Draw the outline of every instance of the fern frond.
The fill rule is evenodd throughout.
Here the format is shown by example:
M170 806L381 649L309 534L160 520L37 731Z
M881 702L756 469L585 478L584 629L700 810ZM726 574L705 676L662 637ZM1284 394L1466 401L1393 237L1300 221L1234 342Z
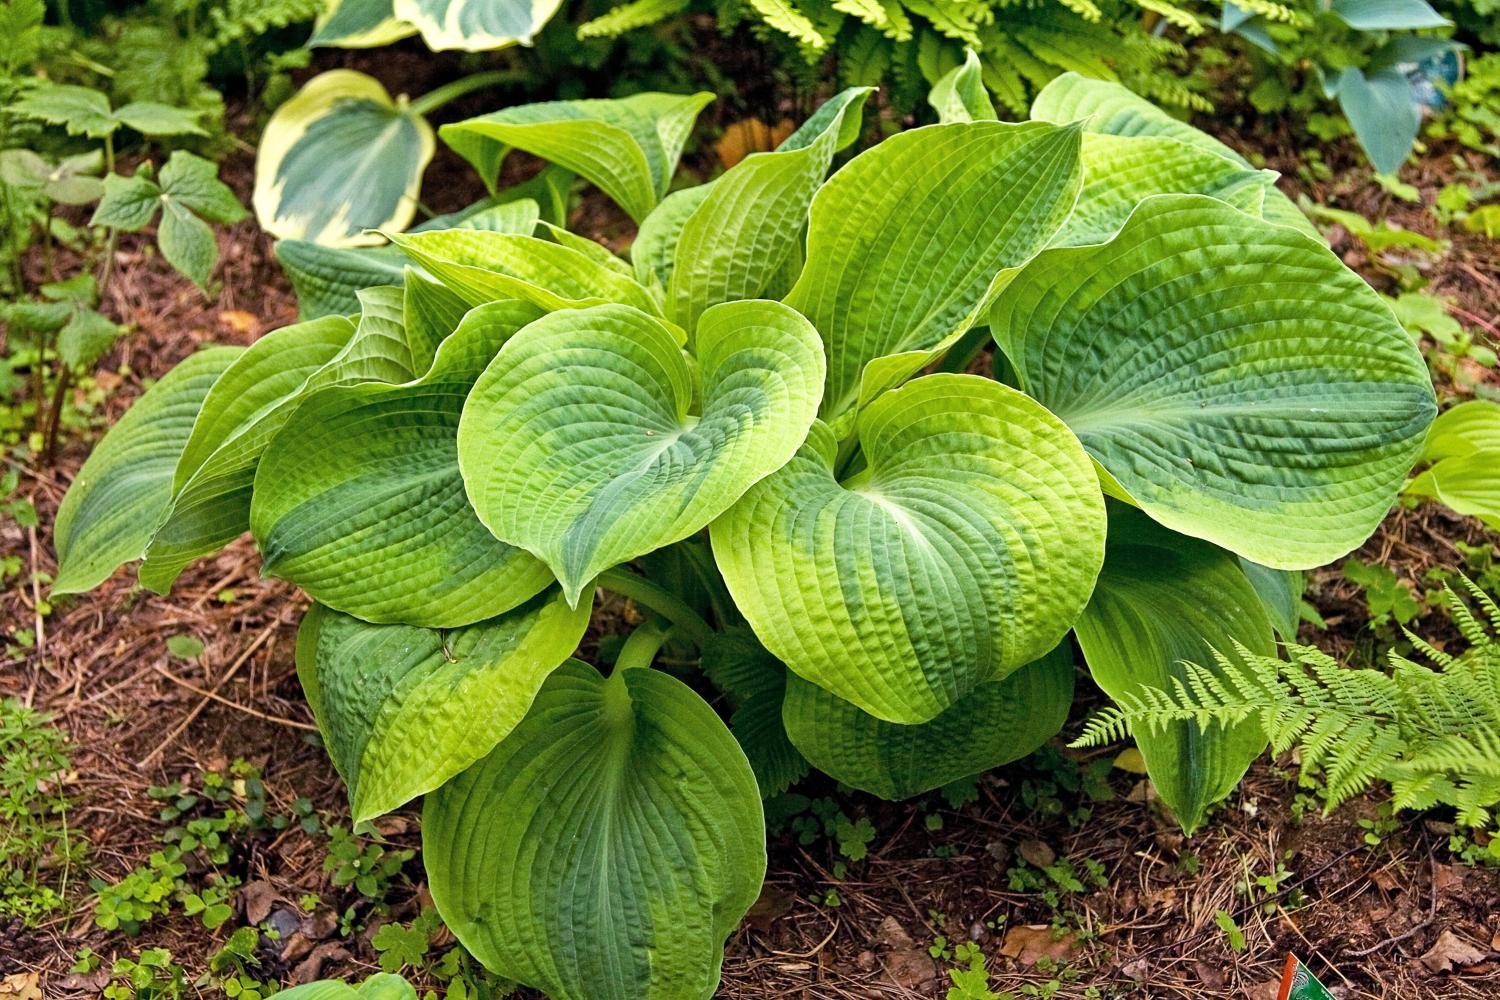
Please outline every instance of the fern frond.
M634 0L609 10L603 14L584 23L577 28L577 38L613 37L635 29L648 26L684 10L689 6L690 0Z

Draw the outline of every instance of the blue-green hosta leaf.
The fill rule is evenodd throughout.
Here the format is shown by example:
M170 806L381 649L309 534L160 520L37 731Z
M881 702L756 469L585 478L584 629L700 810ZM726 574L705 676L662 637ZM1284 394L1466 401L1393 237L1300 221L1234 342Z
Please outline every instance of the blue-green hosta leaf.
M1486 400L1473 400L1455 406L1438 416L1430 430L1421 456L1423 461L1433 463L1404 487L1407 494L1434 498L1460 514L1476 517L1493 530L1500 530L1500 405Z
M1165 195L1144 200L1115 239L1099 247L1051 249L1029 265L1001 296L989 316L993 333L1016 370L1019 386L1067 422L1109 476L1106 486L1169 528L1214 542L1269 568L1302 569L1328 563L1361 544L1387 513L1418 450L1435 408L1426 365L1379 295L1322 246L1290 228L1266 223L1214 199L1195 195Z
M728 694L734 707L730 720L731 731L744 751L756 776L762 797L768 799L783 792L808 773L808 762L790 740L782 720L782 707L789 674L784 665L764 648L749 629L739 626L714 633L701 652L701 669L714 685Z
M908 798L1029 755L1062 728L1073 700L1074 670L1070 645L1065 642L1041 659L1024 666L1001 679L983 682L927 723L905 726L877 719L815 684L789 674L782 716L790 739L813 766L844 783L889 800Z
M356 294L360 289L376 285L401 283L408 259L397 247L330 247L304 240L278 240L274 246L274 255L296 291L300 319L307 320L332 315L348 315L359 311L359 303Z
M685 219L678 234L667 292L668 316L692 332L702 311L718 303L763 296L788 259L799 251L809 207L847 130L843 125L846 115L858 120L861 107L873 88L849 88L830 100L816 117L821 128L815 134L798 133L778 151L750 155L712 183L711 188Z
M1239 562L1242 570L1259 596L1274 628L1284 642L1295 642L1301 617L1302 597L1305 585L1305 575L1300 571L1292 571L1271 569L1240 557Z
M534 36L552 17L561 5L561 0L393 0L393 10L397 18L416 27L420 31L427 46L434 51L456 49L474 52L497 49L515 44L530 45Z
M57 513L53 532L59 567L51 592L58 595L84 592L106 580L121 564L141 558L171 499L173 475L203 401L215 381L241 353L241 348L215 347L198 352L181 362L143 395L97 445L71 485Z
M1041 406L1014 390L978 376L939 374L922 377L877 398L861 412L856 426L868 468L841 483L834 475L835 444L826 426L819 423L793 461L754 487L710 529L715 557L736 604L765 646L797 674L881 719L902 724L926 723L986 681L1000 678L1054 648L1084 606L1103 557L1104 505L1088 456L1072 433Z
M424 119L393 101L378 81L356 71L337 69L311 79L294 98L281 105L268 123L257 156L253 204L262 228L277 237L340 246L368 245L380 240L366 230L403 230L414 216L423 171L434 153L433 133Z
M184 567L195 558L212 553L248 530L251 492L256 466L268 442L288 419L308 380L341 352L356 332L354 325L345 317L327 317L276 330L255 342L227 368L204 399L172 478L172 497L166 517L151 540L139 576L144 587L165 594Z
M1175 679L1186 679L1185 661L1217 670L1215 650L1238 662L1235 642L1257 655L1275 655L1271 622L1260 599L1233 556L1209 544L1165 530L1139 512L1118 504L1111 506L1107 555L1094 595L1074 629L1095 682L1115 699L1150 688L1171 690ZM1188 833L1195 831L1209 806L1231 792L1267 741L1257 722L1251 721L1226 729L1217 725L1205 730L1193 722L1171 723L1160 729L1134 733L1155 788Z
M1022 264L1048 243L1070 211L1079 189L1079 129L1038 123L976 122L925 127L898 134L854 158L825 183L813 199L805 269L785 301L808 317L823 336L828 352L828 381L821 412L829 420L914 373L976 320L999 271ZM885 359L876 385L865 369L875 359Z
M1333 0L1330 10L1350 26L1360 31L1410 30L1451 26L1451 22L1424 0Z
M412 259L472 306L502 298L521 298L549 311L615 302L656 314L660 311L652 295L628 275L575 248L536 237L485 231L450 230L391 235L391 239Z
M1368 74L1357 67L1347 67L1329 81L1329 89L1337 94L1338 101L1365 152L1378 172L1395 175L1410 152L1420 129L1422 108L1412 83L1404 71L1394 66L1372 68Z
M557 164L591 181L637 221L644 219L666 193L684 143L700 110L714 98L709 92L688 95L644 93L613 100L556 101L520 106L441 127L442 139L472 164L488 184L493 185L503 159L511 148L520 149Z
M315 23L313 33L307 43L308 47L326 46L348 48L362 48L383 46L416 33L416 28L395 18L392 0L328 0L324 10Z
M933 86L928 96L928 103L938 114L940 123L965 122L995 120L997 116L991 99L982 79L982 68L974 49L965 48L965 61L942 76Z
M427 798L423 819L423 855L436 908L462 944L488 968L563 1000L707 1000L718 983L724 941L759 894L766 865L763 819L755 777L734 739L714 712L685 684L656 670L627 668L604 680L591 666L571 660L548 677L526 718L484 759Z
M1069 72L1058 76L1038 93L1031 110L1033 119L1060 123L1083 120L1089 132L1125 136L1165 136L1233 160L1246 169L1254 169L1252 164L1233 149L1206 133L1172 116L1119 83L1088 78ZM1321 241L1321 234L1288 197L1275 188L1269 188L1259 214L1269 221L1294 228Z
M442 785L493 749L521 721L548 675L572 654L587 629L590 607L570 609L555 589L499 617L446 631L402 625L375 625L315 603L305 618L298 639L298 672L311 696L326 748L348 788L354 822L372 819Z
M415 381L398 385L371 382L327 388L308 397L265 450L256 475L250 522L268 574L290 580L327 605L369 621L443 627L463 625L499 614L532 597L552 581L547 569L529 554L495 539L477 519L466 498L457 458L459 417L473 383L509 337L539 315L533 306L506 300L475 309L439 348L431 370Z
M698 328L696 370L683 355L681 331L628 306L610 305L551 313L512 337L475 385L459 426L459 461L471 503L495 536L536 554L557 575L569 600L575 602L597 573L696 533L792 456L813 422L823 378L823 359L816 331L799 314L777 302L750 300L716 306L703 314Z

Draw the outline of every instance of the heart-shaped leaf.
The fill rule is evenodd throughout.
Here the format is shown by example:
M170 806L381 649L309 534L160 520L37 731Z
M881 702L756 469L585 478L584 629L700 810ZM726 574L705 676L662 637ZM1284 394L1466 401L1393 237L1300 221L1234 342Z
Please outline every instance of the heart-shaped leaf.
M823 377L823 359L816 332L799 314L777 302L750 300L715 306L701 316L697 338L697 371L682 354L682 332L628 306L608 305L551 313L512 337L475 385L459 426L459 462L473 508L496 537L534 553L553 570L572 603L599 572L695 533L733 504L751 485L785 463L801 443L814 417Z
M1170 528L1215 542L1266 567L1308 569L1332 561L1363 542L1390 509L1436 409L1425 363L1380 297L1325 248L1289 228L1266 223L1207 196L1167 195L1144 200L1115 239L1104 246L1050 250L1026 267L999 299L990 315L992 331L1016 370L1020 386L1071 426L1112 480L1106 486Z
M561 0L393 0L393 12L398 19L418 28L428 48L438 51L455 49L474 52L498 49L517 44L530 45L534 36L552 17L561 5Z
M362 48L383 46L416 33L416 28L395 18L393 8L393 0L327 0L307 44L309 48L322 46L352 48Z
M498 615L542 590L552 579L544 566L529 554L495 539L476 518L466 498L458 463L458 422L471 386L507 339L539 314L526 303L504 300L473 310L440 348L429 373L401 386L372 382L328 388L309 395L267 448L256 475L250 525L263 556L265 572L294 582L325 604L369 621L445 627L461 625Z
M649 668L619 670L607 680L586 664L570 660L551 674L524 720L484 759L428 797L423 818L423 855L436 908L460 942L488 968L543 991L555 1000L707 1000L718 983L724 941L759 894L766 864L763 821L756 779L734 739L709 706L685 684Z
M1054 648L1084 606L1103 557L1104 503L1084 448L1059 420L1021 393L978 376L938 374L920 378L879 397L861 412L857 430L867 469L840 482L835 476L835 442L821 423L792 461L756 486L711 528L714 555L737 605L766 647L796 673L883 720L910 725L929 721L984 682L1000 678Z

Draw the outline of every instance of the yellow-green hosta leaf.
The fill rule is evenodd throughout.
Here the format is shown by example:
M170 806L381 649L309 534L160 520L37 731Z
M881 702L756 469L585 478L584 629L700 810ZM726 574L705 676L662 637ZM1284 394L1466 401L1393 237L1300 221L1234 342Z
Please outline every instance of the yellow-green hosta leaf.
M586 664L571 660L551 674L522 723L484 759L428 797L423 813L423 855L433 898L445 923L472 954L493 971L541 990L554 1000L708 1000L719 980L724 943L760 892L766 866L764 824L756 781L744 755L716 713L685 684L656 670L619 670L607 680Z
M436 788L486 754L520 723L547 676L573 653L587 628L590 608L570 609L554 589L499 617L445 631L402 625L374 625L316 603L305 618L298 637L298 672L311 696L327 751L348 786L354 822L374 818Z
M821 423L792 461L756 486L710 529L714 555L735 602L765 646L794 672L880 719L906 725L928 722L986 681L998 679L1054 648L1084 606L1103 557L1105 506L1089 458L1073 434L1044 408L1015 390L978 376L932 374L878 397L860 413L856 426L867 469L841 482L834 476L835 444Z
M458 295L439 282L430 279L413 269L407 268L403 285L403 313L406 338L413 362L413 371L425 373L430 367L440 344L455 331L469 309L468 304Z
M337 980L323 980L292 987L282 992L285 1000L416 1000L417 995L413 987L398 975L387 973L378 973L369 977L357 988Z
M934 352L975 322L1000 271L1022 264L1047 245L1070 211L1079 189L1079 128L1038 123L977 122L923 127L898 134L854 158L831 177L813 198L805 269L785 300L809 318L824 338L828 356L828 381L821 412L828 421L877 394L860 388L870 361L898 356L900 372L882 374L883 389L920 370Z
M383 46L416 33L417 28L395 18L392 0L327 0L325 8L315 22L313 34L307 43L308 47L366 48Z
M778 302L750 300L714 306L700 318L695 368L683 354L681 331L628 306L609 305L550 313L512 337L473 388L459 427L459 464L473 508L496 537L534 553L551 568L573 603L599 572L696 533L794 454L814 418L823 378L823 358L816 331L801 316Z
M1074 669L1070 644L1064 643L1048 654L998 680L984 681L930 721L919 725L901 725L877 719L815 684L789 674L782 715L790 740L812 765L841 782L890 800L904 799L1021 758L1033 752L1061 729L1073 700Z
M393 0L393 12L398 19L418 28L427 46L434 51L457 49L471 52L497 49L516 44L530 45L535 34L548 22L561 6L561 0Z
M1184 661L1217 670L1215 650L1238 664L1237 642L1254 654L1274 655L1276 647L1271 622L1259 597L1233 555L1211 545L1167 530L1132 508L1111 504L1107 556L1092 599L1074 629L1095 682L1114 698L1139 693L1146 688L1172 690L1174 680L1186 680ZM1193 722L1180 722L1134 734L1157 792L1189 834L1200 825L1208 807L1231 792L1268 741L1254 720L1227 729L1216 724L1204 730Z
M267 448L257 471L249 522L264 559L264 572L295 582L322 603L369 621L443 627L463 625L502 613L541 591L552 579L544 566L529 554L495 539L475 516L466 499L457 459L458 419L473 383L505 341L539 314L531 305L507 300L474 309L439 349L429 373L400 386L375 382L329 387L308 397Z
M1145 199L1113 240L1103 246L1049 250L1027 266L999 298L989 316L994 336L1016 370L1019 386L1067 422L1108 475L1110 492L1134 503L1170 529L1203 538L1270 568L1303 569L1331 562L1363 542L1389 510L1416 456L1435 408L1426 364L1380 297L1324 247L1288 227L1273 225L1203 195L1164 195Z
M1486 400L1472 400L1453 407L1438 416L1430 429L1421 457L1422 461L1434 463L1407 484L1404 491L1410 495L1434 498L1459 514L1476 517L1493 530L1500 530L1500 405Z
M933 86L928 96L928 103L938 113L940 124L992 120L998 117L982 78L982 68L974 49L965 48L965 61L942 76Z
M140 397L98 444L73 481L56 515L54 536L59 568L50 593L58 595L84 592L104 581L122 564L142 557L172 498L174 472L204 400L216 380L242 352L242 348L212 347L187 357Z
M366 230L404 230L414 216L423 171L435 152L433 134L425 119L392 100L380 82L359 72L339 69L322 73L308 82L295 97L279 107L267 125L257 154L254 208L262 228L276 237L339 246L369 245L381 240Z
M341 352L355 334L355 325L343 317L330 316L274 331L252 344L225 370L204 399L172 479L172 495L166 518L150 541L139 575L144 587L165 594L184 567L194 559L213 552L249 530L251 491L257 463L268 442L287 421L308 380Z
M493 185L504 157L514 147L560 165L595 184L637 221L644 219L665 194L687 137L700 110L713 99L713 94L676 95L651 92L613 100L554 101L520 106L441 127L442 139L473 165L487 184Z
M1420 460L1436 462L1447 458L1464 456L1482 451L1500 452L1500 404L1486 400L1470 400L1449 408L1435 419L1428 433Z

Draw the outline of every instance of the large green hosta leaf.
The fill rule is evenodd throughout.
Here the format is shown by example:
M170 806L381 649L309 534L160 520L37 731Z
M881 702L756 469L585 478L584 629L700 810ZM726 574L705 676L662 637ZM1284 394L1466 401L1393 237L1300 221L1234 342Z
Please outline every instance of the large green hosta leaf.
M1170 195L1144 200L1115 239L1100 247L1051 249L1029 265L1002 295L989 316L996 339L1014 366L1022 388L1067 422L1111 478L1106 485L1170 528L1214 542L1269 568L1300 569L1328 563L1362 543L1390 509L1435 410L1431 383L1423 361L1380 297L1325 248L1287 227L1271 225L1206 196Z
M420 31L427 46L435 51L457 49L473 52L497 49L515 44L530 45L534 36L551 18L561 5L561 0L393 0L393 12L397 18L416 27Z
M372 286L398 283L402 280L407 258L399 249L391 246L373 247L331 247L305 240L278 240L273 248L276 259L291 282L297 297L301 319L308 320L330 315L348 315L359 310L356 294L360 289Z
M606 680L586 664L571 660L551 674L525 719L490 755L428 797L423 818L423 853L432 893L443 919L466 948L488 967L561 1000L706 1000L718 984L724 941L759 893L766 865L763 822L757 785L744 755L714 712L686 685L658 671L623 669Z
M551 568L574 603L597 573L695 533L737 500L754 483L786 463L802 441L814 417L823 378L823 359L816 332L799 314L777 302L751 300L715 306L702 315L697 332L696 370L682 353L682 332L628 306L608 305L548 314L510 339L474 387L459 427L459 462L473 508L495 536L534 553Z
M355 823L376 817L434 789L485 755L521 721L548 675L574 651L588 626L589 606L571 610L554 590L500 617L444 632L404 625L374 625L316 604L307 614L298 635L298 671L313 707L329 754L347 784Z
M265 572L294 582L325 604L369 621L441 627L462 625L505 612L543 589L552 579L544 566L529 554L495 539L477 519L466 498L457 457L459 417L474 381L510 336L539 314L531 305L503 300L473 310L440 348L429 373L400 386L371 382L327 388L308 397L267 448L256 473L250 525L263 556Z
M811 319L828 347L828 383L821 412L829 420L921 369L938 350L976 321L999 271L1022 264L1048 243L1070 211L1079 189L1079 128L1038 123L977 122L924 127L896 135L851 160L820 188L812 203L806 267L785 301ZM867 364L884 358L878 378L866 373Z
M189 356L143 394L95 448L72 483L58 511L53 529L59 567L51 592L56 595L84 592L107 579L119 565L142 557L172 498L174 472L204 400L214 383L244 349L216 346Z
M811 764L841 782L890 800L904 799L1009 762L1033 752L1063 727L1073 698L1074 674L1071 645L1063 642L1055 651L999 680L983 682L929 722L918 725L900 725L879 720L820 687L789 674L782 712L789 739Z
M442 127L441 138L475 167L487 184L493 185L505 155L515 147L557 164L591 181L637 221L645 218L666 192L688 134L700 110L714 98L705 92L692 95L644 93L620 99L545 102L510 108Z
M863 410L858 421L859 442L869 467L841 483L834 475L835 445L826 425L819 424L792 462L759 484L710 528L715 557L738 607L767 648L798 674L883 720L904 724L926 723L984 682L1002 677L1054 648L1084 606L1103 558L1104 504L1089 458L1071 432L1042 407L1014 390L977 376L940 374L922 377L879 397Z
M1215 650L1237 660L1236 643L1259 655L1275 655L1271 619L1235 557L1204 542L1166 530L1130 507L1111 505L1107 557L1091 602L1074 628L1094 680L1112 697L1140 693L1144 688L1172 689L1174 679L1186 679L1185 661L1216 669ZM1231 791L1268 741L1257 723L1252 721L1227 729L1217 725L1205 730L1192 721L1134 734L1156 789L1189 834L1200 825L1208 807Z

